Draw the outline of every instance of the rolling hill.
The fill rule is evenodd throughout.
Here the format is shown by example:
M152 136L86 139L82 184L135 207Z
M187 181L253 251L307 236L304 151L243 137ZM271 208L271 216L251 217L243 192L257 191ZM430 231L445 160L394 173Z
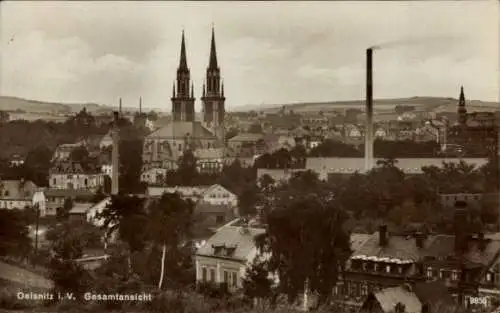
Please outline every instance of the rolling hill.
M453 98L435 97L412 97L410 98L386 99L378 99L374 100L374 109L377 111L388 111L393 110L395 106L400 105L415 106L416 111L439 112L455 112L458 100ZM270 113L279 111L284 105L287 110L292 110L298 113L302 112L327 111L342 110L352 108L356 108L363 109L365 104L365 100L357 100L355 101L343 101L321 102L302 103L261 105L250 105L245 107L244 111L256 110ZM467 101L467 108L469 112L478 111L493 111L500 110L500 102L486 102L478 100Z
M8 96L0 96L0 110L13 112L19 110L31 113L50 114L62 113L63 114L79 112L84 106L89 112L106 111L110 109L109 107L93 103L75 103L69 104L50 102L46 102L34 100L29 100L21 98Z

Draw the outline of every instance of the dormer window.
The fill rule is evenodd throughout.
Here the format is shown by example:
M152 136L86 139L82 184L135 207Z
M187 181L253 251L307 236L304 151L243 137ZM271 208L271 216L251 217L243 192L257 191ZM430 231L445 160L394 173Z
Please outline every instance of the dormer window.
M389 273L391 272L391 266L390 265L386 265L386 272Z

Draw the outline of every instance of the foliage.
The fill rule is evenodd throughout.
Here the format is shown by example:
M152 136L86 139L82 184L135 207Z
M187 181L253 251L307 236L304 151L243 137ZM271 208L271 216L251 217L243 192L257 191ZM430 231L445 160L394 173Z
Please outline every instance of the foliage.
M166 250L167 253L166 264L163 265L167 268L167 275L170 281L174 283L181 283L178 279L182 280L185 275L185 271L191 267L191 255L192 251L182 251L182 243L189 238L189 232L191 225L191 220L194 204L189 200L185 201L177 194L164 194L159 200L151 203L147 208L149 221L148 224L149 237L153 244Z
M262 125L257 123L251 124L248 130L249 133L259 134L263 133Z
M51 277L54 282L55 290L62 293L73 293L80 294L86 290L90 283L90 278L82 266L74 260L83 256L84 239L79 232L75 232L72 225L67 224L62 226L59 230L54 232L52 247L53 255L50 265Z
M72 221L68 220L62 223L55 224L50 227L44 237L49 241L56 243L58 239L64 236L69 233L72 233L75 237L79 238L79 242L81 245L82 249L86 248L93 249L102 248L102 238L104 234L103 230L85 221Z
M288 296L289 301L294 301L300 292L304 291L304 285L308 280L311 291L319 293L321 304L330 295L345 261L350 251L349 235L343 230L343 225L347 218L346 214L336 204L322 182L311 172L298 173L287 185L282 186L274 210L268 213L267 219L268 229L267 233L256 240L258 245L263 251L272 253L268 264L269 271L278 275L279 279L279 290Z
M32 242L29 236L29 232L27 220L23 212L19 210L0 210L0 256L26 257L31 250L31 246Z
M313 148L309 152L309 156L312 157L362 157L362 152L356 149L354 146L330 139L325 139L327 140L322 141L319 145Z
M269 271L267 267L267 263L259 258L256 258L252 263L250 267L247 268L244 280L243 281L243 288L245 296L250 299L259 298L267 298L271 296L273 282L269 277Z

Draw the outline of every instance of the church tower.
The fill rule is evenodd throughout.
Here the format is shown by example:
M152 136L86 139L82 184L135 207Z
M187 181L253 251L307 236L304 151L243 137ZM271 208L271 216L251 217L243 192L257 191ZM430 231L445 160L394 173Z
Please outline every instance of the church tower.
M179 68L178 66L176 81L173 86L173 94L171 99L172 103L172 116L174 122L194 122L195 118L195 102L193 90L193 85L190 86L190 71L188 67L187 62L185 42L184 32L183 30L182 36Z
M206 72L206 82L203 86L202 106L203 108L203 121L206 126L214 131L219 139L223 140L224 134L225 101L224 92L224 87L221 78L220 69L218 65L216 49L214 28L212 26L212 34L210 51L209 62Z
M457 112L458 114L458 121L461 126L465 126L467 121L467 111L465 105L465 99L463 86L461 86L458 108Z

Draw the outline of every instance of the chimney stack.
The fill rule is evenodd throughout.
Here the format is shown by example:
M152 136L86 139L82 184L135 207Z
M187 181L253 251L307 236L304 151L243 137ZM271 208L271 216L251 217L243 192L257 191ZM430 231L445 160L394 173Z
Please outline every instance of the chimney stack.
M456 253L462 254L467 248L467 243L469 235L468 228L468 222L467 203L464 201L457 201L455 204L454 220L455 248Z
M143 113L142 112L142 97L140 97L139 100L139 114Z
M416 232L415 235L416 245L419 249L424 248L424 244L426 237L426 235L422 232Z
M366 50L366 90L366 118L365 141L365 170L368 171L372 169L373 165L373 144L374 146L373 137L373 64L372 62L373 50L374 49L370 48Z
M111 193L113 195L117 195L119 192L119 170L120 166L119 149L119 112L114 111L114 119L112 131L112 162ZM121 107L121 100L120 102L120 109Z
M384 225L379 226L379 242L380 246L386 246L388 242L388 236L387 225L383 224Z
M121 116L122 112L122 98L119 98L119 113Z

